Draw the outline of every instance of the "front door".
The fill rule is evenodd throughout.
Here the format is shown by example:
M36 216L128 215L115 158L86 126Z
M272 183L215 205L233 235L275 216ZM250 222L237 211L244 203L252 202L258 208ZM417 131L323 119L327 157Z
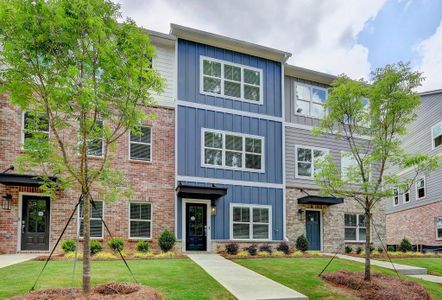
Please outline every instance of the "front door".
M207 251L207 204L187 203L186 206L186 250Z
M23 196L22 201L21 248L21 250L49 250L49 230L50 208L50 201L48 197L28 196Z
M308 244L308 250L316 250L320 251L321 249L321 231L320 226L321 228L320 221L321 223L320 216L320 212L318 211L306 211L306 229Z

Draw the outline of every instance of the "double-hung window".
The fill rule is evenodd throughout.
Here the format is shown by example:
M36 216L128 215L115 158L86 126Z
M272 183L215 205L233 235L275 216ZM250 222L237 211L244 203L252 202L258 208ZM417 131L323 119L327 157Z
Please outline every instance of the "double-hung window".
M95 207L94 207L91 202L90 207L90 236L93 238L103 238L103 224L101 220L101 217L103 217L103 201L94 201ZM83 219L84 221L83 214L83 202L81 202L79 208L79 233L80 237L83 237Z
M406 203L410 202L410 193L411 192L408 191L404 192L403 197L403 202Z
M103 156L103 135L104 131L103 130L103 121L98 119L95 123L95 127L91 132L92 137L87 141L87 154L88 156L101 157Z
M296 146L295 150L296 152L296 177L301 178L314 178L315 173L318 171L318 162L325 158L325 156L330 152L326 149L321 149L312 147L304 146Z
M295 114L297 114L319 118L323 118L325 111L323 106L325 101L327 98L327 89L303 84L299 83L295 83Z
M439 123L433 126L432 129L432 144L433 148L439 147L442 143L442 122L439 122Z
M416 182L416 197L417 199L421 199L425 197L426 193L425 178L426 177L420 177Z
M366 235L365 216L361 214L345 214L344 219L345 217L345 241L351 241L362 242L366 240Z
M231 207L231 238L237 240L267 240L271 239L271 207L262 205L247 205L233 204Z
M207 129L203 129L202 134L203 141L202 142L203 146L202 153L203 166L210 167L220 167L233 169L257 171L262 171L264 168L263 157L264 141L262 137L239 134L240 133L223 132Z
M152 215L151 204L147 203L131 202L129 205L129 238L146 239L151 238L152 220Z
M201 57L201 78L200 82L201 86L201 93L218 96L223 96L225 97L258 104L262 104L263 99L262 82L262 70L242 65L235 64L220 60L205 57Z
M394 190L393 188L393 205L395 206L399 205L399 191L396 187Z
M149 161L150 163L151 159L151 150L152 152L151 143L151 127L141 126L134 131L130 131L129 150L130 160Z
M436 220L436 237L438 240L442 240L442 215L441 217L437 217Z
M49 124L46 115L42 114L36 114L32 112L23 112L23 149L34 150L42 149L40 148L49 141Z

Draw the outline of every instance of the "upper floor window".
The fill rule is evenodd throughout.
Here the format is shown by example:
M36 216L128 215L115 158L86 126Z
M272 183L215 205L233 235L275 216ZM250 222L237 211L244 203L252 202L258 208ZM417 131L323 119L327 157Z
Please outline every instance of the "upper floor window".
M242 170L263 171L264 167L263 157L264 141L263 137L253 136L236 133L224 132L213 130L203 129L202 136L203 142L202 140L203 147L202 152L203 166L229 168Z
M436 238L438 239L442 239L442 217L437 217L436 220Z
M345 240L348 241L361 241L361 242L366 240L366 235L365 216L361 214L345 214Z
M323 88L297 83L295 83L295 114L305 115L317 118L323 118L325 111L323 105L327 97L327 90Z
M49 123L47 117L43 114L37 114L30 112L24 112L23 117L23 147L26 149L37 149L41 147L43 143L49 141Z
M440 122L432 127L432 143L434 149L442 144L442 122Z
M270 206L256 205L249 205L233 204L231 208L231 238L237 240L267 240L271 239L271 210Z
M101 219L103 218L103 211L104 207L103 205L103 201L94 201L94 205L90 204L90 236L93 238L103 238L103 223ZM80 202L78 218L79 218L79 223L78 221L79 229L78 227L80 237L83 237L83 202Z
M300 146L296 146L296 177L301 178L314 178L315 173L316 173L318 168L317 163L327 155L329 151L325 149L316 148L312 147Z
M341 154L341 176L343 180L347 180L353 183L362 183L362 178L358 163L352 152L342 151ZM372 170L371 166L365 166L365 172L368 180L371 180L372 176Z
M410 193L411 192L408 191L404 192L403 197L403 202L406 203L410 202Z
M421 199L425 197L426 193L425 178L426 177L421 177L423 178L419 178L416 182L416 197L417 199Z
M89 156L102 157L103 155L103 145L104 147L103 138L98 136L102 135L101 136L103 135L103 121L98 119L95 123L96 129L96 131L91 131L94 136L93 138L88 139L87 144L87 155ZM97 133L97 137L95 137L95 133Z
M393 205L395 206L399 205L399 191L396 187L394 190L393 188Z
M130 131L129 150L130 160L151 161L151 127L141 126L134 131Z
M242 65L235 64L228 62L205 57L201 57L200 64L201 64L200 77L200 91L202 93L245 101L258 104L262 104L263 98L262 70Z

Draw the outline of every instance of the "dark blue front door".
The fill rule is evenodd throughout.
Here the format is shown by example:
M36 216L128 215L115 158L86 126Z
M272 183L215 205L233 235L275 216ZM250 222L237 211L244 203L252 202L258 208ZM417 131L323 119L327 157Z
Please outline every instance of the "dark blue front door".
M320 212L318 211L306 211L306 228L308 244L308 249L311 250L316 250L320 251L321 249L321 237L320 226L321 228L320 221L321 223L320 216Z
M207 217L206 219L207 208L206 204L186 203L186 250L194 250L203 251L207 250Z

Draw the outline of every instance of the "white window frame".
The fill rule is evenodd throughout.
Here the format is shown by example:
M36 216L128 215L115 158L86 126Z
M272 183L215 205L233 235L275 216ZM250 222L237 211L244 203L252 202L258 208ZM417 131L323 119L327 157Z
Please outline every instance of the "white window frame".
M416 195L416 199L419 200L426 198L427 194L426 182L426 178L427 177L424 176L420 177L416 180L415 185ZM424 195L423 197L419 197L418 190L418 186L417 182L419 181L422 180L424 181L424 185L423 187L424 191Z
M435 225L436 233L435 231L436 235L436 240L442 240L442 237L439 237L438 234L438 229L441 228L442 228L442 227L438 227L438 220L441 219L442 221L442 216L438 216L440 217L436 217L435 220Z
M349 179L346 174L344 178L344 170L342 162L342 160L345 156L347 158L351 158L354 160L355 164L354 166L358 166L358 164L353 154L349 151L341 151L340 164L341 178L344 180L349 180ZM372 180L373 172L372 165L370 165L369 172L369 176L368 180L370 181ZM361 184L362 182L362 177L360 178L361 182L352 182L355 184Z
M210 168L217 168L222 169L243 171L263 173L265 172L265 137L234 132L217 130L216 129L202 128L201 131L201 146L200 150L201 156L201 167ZM219 151L220 149L222 152L222 165L213 165L205 163L205 132L210 132L222 134L222 148L215 148ZM242 167L234 167L226 165L226 158L225 151L229 152L231 150L226 150L225 135L230 135L240 137L242 137L243 148L242 149ZM258 139L261 140L261 169L246 168L246 152L246 146L245 142L246 138ZM249 153L251 154L258 155L257 153ZM240 152L234 150L230 152Z
M329 155L330 154L330 150L329 149L317 147L300 145L295 145L295 178L306 179L313 180L314 178L314 174L316 169L315 166L314 158L313 154L314 150L317 150L325 152L325 156ZM298 149L307 149L311 150L312 154L312 161L311 163L312 167L312 171L311 176L308 176L298 175Z
M247 204L239 203L230 203L230 218L229 222L230 228L230 240L241 241L272 241L272 205ZM249 208L249 222L234 222L240 224L249 224L249 239L235 239L233 236L233 209L236 207L245 208ZM253 209L255 208L260 209L265 208L263 209L268 209L268 214L269 218L268 223L268 239L253 239L253 225L255 224L259 225L263 225L267 223L253 223Z
M200 58L200 94L208 95L218 97L246 102L259 105L263 105L264 101L263 100L264 91L263 80L263 70L261 69L245 65L233 63L228 61L217 59L201 55ZM204 60L222 64L221 65L221 78L219 78L221 81L221 92L220 94L204 91L204 76L208 76L203 73L204 69L203 64ZM239 82L241 87L240 91L241 95L240 97L236 97L225 95L224 90L224 81L226 80L224 77L224 64L236 67L241 68L241 82ZM244 82L244 69L255 71L260 73L260 87L259 85L260 92L259 97L260 97L259 101L256 101L244 98L244 85L248 85L258 87L257 85L249 84ZM230 82L231 80L226 79Z
M393 191L393 206L395 207L399 205L400 193L398 188L394 188ZM396 204L396 200L397 198L397 202Z
M101 155L93 155L88 153L88 146L87 144L90 142L86 141L86 152L87 157L102 158L104 157L104 145L105 147L104 138L104 127L105 125L103 120L98 119L97 122L99 121L102 122L103 136L101 139L102 141L102 147L101 151L102 151Z
M406 204L404 203L409 203L411 201L411 197L409 189L408 191L404 192L403 195L403 203ZM408 202L406 199L406 195L408 195Z
M21 146L20 144L21 150L25 150L24 146L25 140L25 115L27 111L22 111L21 134ZM51 128L50 125L47 132L48 134L48 138L50 141L51 135ZM42 132L46 133L46 131L39 131ZM49 122L48 123L49 125Z
M153 145L152 147L153 139L153 130L152 126L142 125L140 125L136 127L139 127L150 128L150 143L138 142L131 141L131 130L129 130L128 135L128 157L129 161L144 162L152 162L153 160ZM133 159L131 157L131 143L145 145L149 145L150 147L150 158L149 160Z
M438 126L442 127L442 121L440 122L439 122L431 127L432 146L432 149L436 149L437 148L442 147L442 144L437 146L435 146L435 141L434 141L436 137L442 136L442 132L440 135L436 136L433 135L433 129Z
M153 222L152 218L153 216L153 206L151 202L130 201L129 200L128 207L128 238L131 240L152 240L152 236ZM145 222L150 222L150 234L149 232L150 237L132 237L131 234L131 223L132 221ZM149 220L139 219L131 219L131 204L139 204L150 205L150 218Z
M346 243L361 243L366 241L366 239L362 240L359 237L359 229L364 228L366 229L365 223L364 226L359 226L359 218L360 216L364 216L364 214L360 213L355 213L347 212L345 213L344 214L344 238ZM345 228L355 228L356 230L356 240L349 240L345 239ZM356 215L356 226L346 226L345 223L345 215ZM367 230L366 233L367 235Z
M324 104L323 102L319 102L313 101L312 94L312 88L325 91L326 95L326 100L328 97L328 89L319 86L308 84L298 82L294 82L294 114L300 116L313 118L317 119L321 119L321 117L316 116L312 115L312 108L313 104L321 104L324 110L324 116L326 112L324 108ZM307 87L310 91L310 98L311 99L307 100L300 99L300 101L308 102L309 104L309 109L308 114L300 113L297 112L297 103L298 99L296 93L296 89L298 85L300 86Z
M79 208L77 212L77 233L80 239L83 239L84 237L80 235L80 230L81 220L84 219L80 217L80 210L81 206L79 204L78 208ZM102 202L102 212L101 216L104 221L105 217L105 202L102 200L94 200L94 202ZM99 237L89 237L92 239L102 240L104 237L104 224L102 221L102 225L101 236ZM90 219L91 220L102 220L99 218L92 218L92 215ZM92 203L90 203L90 211L91 213L93 208Z

